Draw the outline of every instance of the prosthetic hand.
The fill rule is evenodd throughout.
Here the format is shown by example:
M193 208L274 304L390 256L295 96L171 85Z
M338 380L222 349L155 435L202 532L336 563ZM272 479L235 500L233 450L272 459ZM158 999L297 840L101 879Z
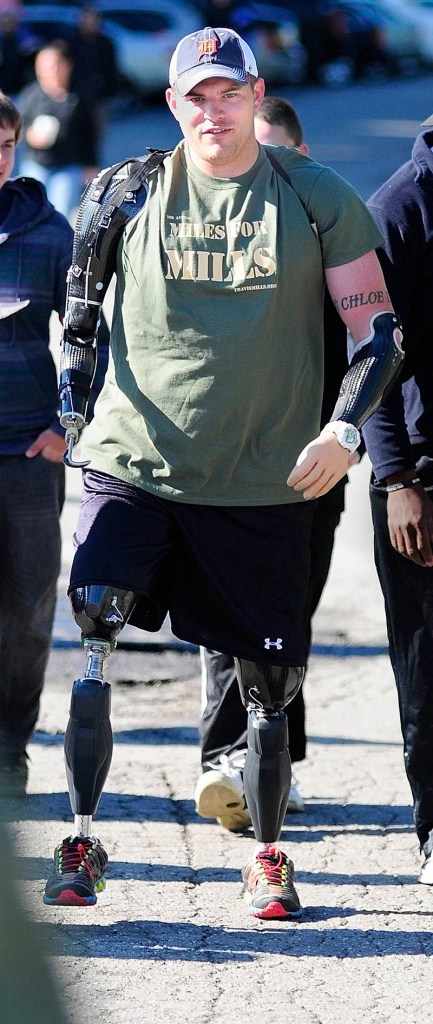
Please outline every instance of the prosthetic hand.
M96 368L96 338L87 344L78 340L74 343L65 338L62 342L61 372L59 389L60 407L60 421L65 430L65 441L67 448L63 458L66 465L72 467L85 467L87 462L74 461L72 457L73 448L78 441L81 430L86 422L86 414L88 399Z
M402 336L401 324L395 312L376 313L370 321L370 335L356 347L350 366L342 381L338 399L330 421L322 428L321 435L304 448L286 482L297 491L302 491L305 499L319 497L329 491L345 474L350 464L350 460L361 440L359 429L376 410L394 383L403 363Z

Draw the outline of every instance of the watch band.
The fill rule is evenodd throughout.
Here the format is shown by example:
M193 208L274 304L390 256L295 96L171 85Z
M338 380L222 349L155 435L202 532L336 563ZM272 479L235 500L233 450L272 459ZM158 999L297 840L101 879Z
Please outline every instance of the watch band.
M420 483L421 482L419 477L415 477L410 479L392 484L385 487L387 493L391 493L402 489L409 488Z
M359 446L361 442L361 436L359 430L351 423L346 421L336 420L328 422L321 430L321 434L328 432L334 433L341 446L353 454Z

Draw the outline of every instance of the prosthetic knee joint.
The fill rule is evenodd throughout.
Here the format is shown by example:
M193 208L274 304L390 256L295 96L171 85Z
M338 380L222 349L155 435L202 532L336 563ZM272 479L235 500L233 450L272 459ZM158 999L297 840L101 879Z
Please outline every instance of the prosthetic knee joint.
M302 684L305 672L304 667L289 667L235 659L241 697L248 713L248 746L244 772L244 784L246 800L251 816L256 838L259 842L270 843L278 840L286 812L291 780L291 767L288 746L288 726L284 709L294 697Z
M103 680L103 668L104 660L115 646L118 633L127 620L136 601L136 594L113 587L91 585L71 591L71 603L75 619L82 631L83 646L88 658L85 677L74 682L70 708L70 715L65 737L65 753L66 771L72 809L76 819L77 834L89 835L91 819L98 805L111 762L113 743L110 719L110 685Z

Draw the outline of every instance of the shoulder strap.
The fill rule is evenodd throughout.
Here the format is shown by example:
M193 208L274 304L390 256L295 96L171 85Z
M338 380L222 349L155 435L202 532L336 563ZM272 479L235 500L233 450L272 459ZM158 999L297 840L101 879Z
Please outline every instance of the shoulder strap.
M157 168L172 150L149 149L147 156L136 158L127 158L113 165L104 171L98 179L94 179L89 185L83 195L78 214L75 230L75 238L76 250L73 257L74 273L82 272L87 265L90 253L96 251L100 245L103 235L124 203L135 202L135 195L146 183L151 172ZM130 165L130 171L111 192L103 206L111 182L119 170L126 165ZM95 204L90 222L86 218L87 209L91 204ZM81 232L82 222L87 225Z
M287 171L285 170L276 156L270 149L266 149L267 157L275 170L295 191L309 218L310 224L314 223L308 210L306 209L303 201L294 187L291 179Z
M112 179L121 168L129 164L131 168L130 172L119 186L116 196L116 207L120 206L126 197L127 193L136 191L154 169L160 165L166 156L171 154L172 150L148 149L148 156L136 158L127 158L111 166L101 176L91 198L100 202Z
M266 153L269 160L272 165L276 171L281 177L287 181L287 183L293 187L291 179L289 175L283 167L271 149L266 149Z

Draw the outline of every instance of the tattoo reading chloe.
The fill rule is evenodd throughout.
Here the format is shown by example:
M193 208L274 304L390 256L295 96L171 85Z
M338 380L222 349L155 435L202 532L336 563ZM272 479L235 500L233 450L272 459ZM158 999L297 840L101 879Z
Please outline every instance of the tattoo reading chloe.
M390 301L388 293L381 291L372 291L368 293L363 292L343 297L341 300L341 309L346 310L353 309L361 306L382 304Z

